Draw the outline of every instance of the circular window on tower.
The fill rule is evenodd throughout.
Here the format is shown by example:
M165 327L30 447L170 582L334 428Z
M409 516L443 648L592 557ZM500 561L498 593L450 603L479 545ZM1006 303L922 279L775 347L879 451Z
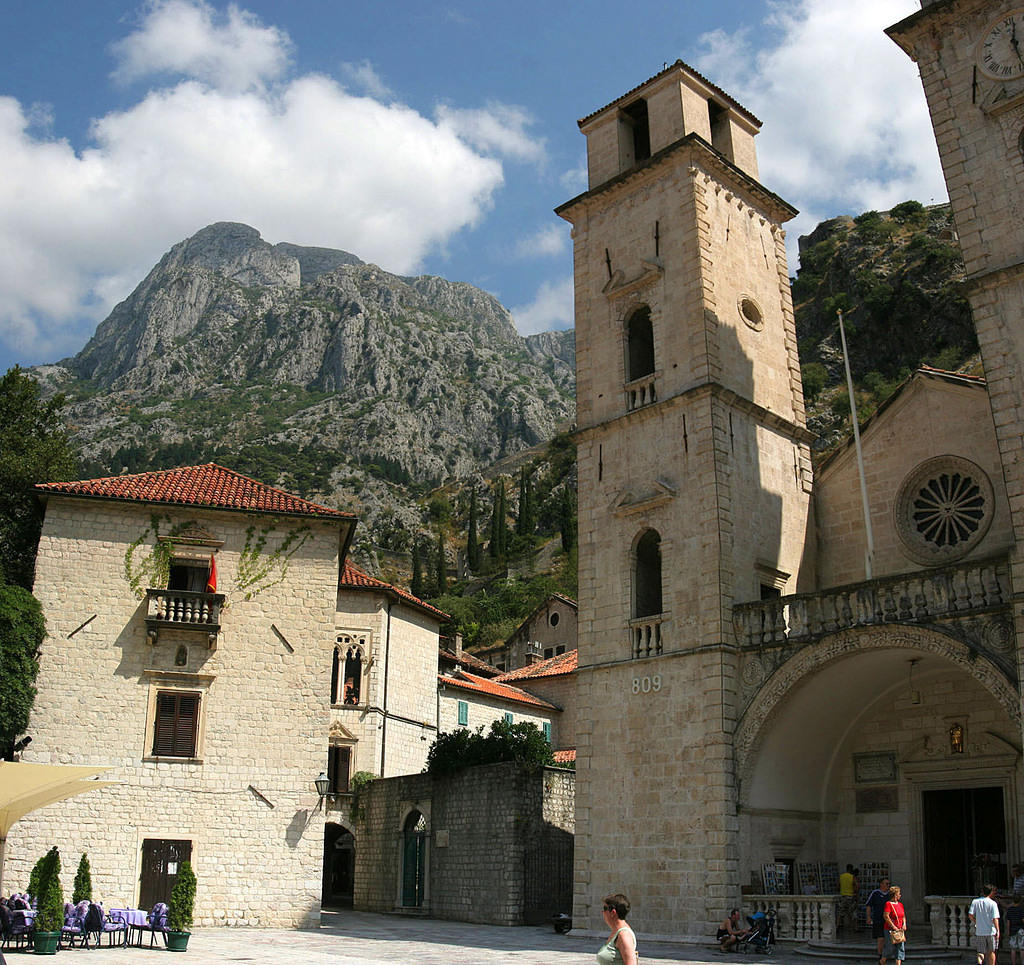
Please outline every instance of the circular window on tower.
M549 625L552 627L556 627L559 622L559 614L556 612L554 612L549 615Z
M740 296L738 303L739 312L743 320L748 326L756 331L761 331L764 326L764 322L763 313L759 305L754 298L745 294Z
M910 556L920 563L939 565L961 559L979 544L988 530L993 514L993 489L988 477L980 467L965 458L947 455L927 460L912 471L901 485L894 508L897 532Z

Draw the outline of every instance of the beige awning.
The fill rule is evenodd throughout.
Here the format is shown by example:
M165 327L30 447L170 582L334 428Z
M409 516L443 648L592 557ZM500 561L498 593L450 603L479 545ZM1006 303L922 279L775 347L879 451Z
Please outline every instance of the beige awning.
M33 811L50 804L118 782L94 780L96 776L110 770L110 766L57 765L21 762L0 762L0 883L2 883L4 853L7 835L15 822Z

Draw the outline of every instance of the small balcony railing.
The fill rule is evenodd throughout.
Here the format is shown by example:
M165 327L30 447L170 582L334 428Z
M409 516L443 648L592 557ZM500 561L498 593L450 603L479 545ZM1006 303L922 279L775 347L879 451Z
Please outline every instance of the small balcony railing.
M631 411L651 404L657 401L656 386L655 382L656 377L654 373L631 381L626 386L626 393L627 409Z
M632 619L629 624L631 639L631 655L634 659L638 659L660 655L663 651L662 627L665 621L665 614Z
M147 593L147 612L146 617L147 633L154 642L160 629L165 628L201 631L209 634L209 644L213 649L220 626L220 615L225 596L221 594L191 591L148 588Z

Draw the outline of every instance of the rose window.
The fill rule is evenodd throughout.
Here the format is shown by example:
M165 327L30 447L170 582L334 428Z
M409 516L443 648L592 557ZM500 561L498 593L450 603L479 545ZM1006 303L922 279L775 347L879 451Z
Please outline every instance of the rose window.
M895 505L896 525L901 539L912 557L920 562L938 564L954 561L968 554L984 537L992 518L993 492L987 476L979 466L961 457L943 456L923 462L903 482Z

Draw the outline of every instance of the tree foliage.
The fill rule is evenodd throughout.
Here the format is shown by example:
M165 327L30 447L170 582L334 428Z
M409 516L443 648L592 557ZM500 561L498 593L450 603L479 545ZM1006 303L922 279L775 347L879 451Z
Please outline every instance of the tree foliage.
M33 583L35 556L43 518L42 509L31 488L40 482L70 480L77 471L77 465L68 441L67 431L61 416L65 403L64 395L58 395L46 401L42 400L39 384L15 365L0 380L0 579L30 589Z
M39 891L35 924L36 932L52 932L61 930L64 920L64 900L60 877L61 868L59 851L55 845L42 860L39 867L38 886Z
M480 566L480 550L478 532L477 505L477 493L475 486L471 489L469 510L466 557L469 570L476 571Z
M550 744L535 724L524 722L513 724L504 719L492 722L489 733L484 735L482 726L474 732L464 728L440 734L429 748L426 769L429 773L441 775L454 773L467 767L505 762L515 762L529 771L552 765L554 760Z
M170 930L181 932L189 931L193 924L194 908L197 880L190 861L185 860L179 867L177 877L173 887L168 905L168 925Z
M40 604L28 591L19 586L0 585L0 753L7 761L12 758L13 744L27 728L36 690L34 682L38 673L38 654L45 635L45 621Z

